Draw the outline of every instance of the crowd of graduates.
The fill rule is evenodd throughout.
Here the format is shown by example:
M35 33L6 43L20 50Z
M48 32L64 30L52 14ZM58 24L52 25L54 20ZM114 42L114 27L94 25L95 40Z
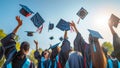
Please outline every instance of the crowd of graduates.
M41 53L39 53L39 47L43 46L38 41L34 40L33 42L34 42L36 46L36 50L34 53L35 60L36 58L38 62L37 68L120 68L120 39L119 37L113 28L114 27L118 28L117 27L120 19L116 16L112 14L109 20L108 25L111 31L111 33L113 36L113 44L114 50L111 55L108 55L107 52L106 48L100 46L99 39L103 39L103 38L99 32L89 29L88 28L89 34L89 35L88 39L89 43L86 42L82 36L84 34L81 34L78 30L74 21L68 22L64 21L66 20L60 19L60 20L56 27L60 29L62 31L64 31L64 37L62 40L62 44L60 45L61 42L58 43L54 45L52 45ZM6 60L2 68L35 68L35 66L33 62L27 57L27 55L29 52L31 44L30 45L29 41L23 41L20 46L20 51L17 51L16 46L15 48L16 44L15 38L16 34L21 26L23 25L22 21L19 16L16 16L16 21L17 19L18 24L12 32L2 39L0 41L2 44L2 46L0 48L0 61L4 55ZM40 30L40 34L43 27L44 19L40 16L38 12L31 18L31 20L36 27ZM33 13L30 9L25 6L20 4L20 5L22 8L20 11L21 14L27 17L28 16L29 16ZM76 36L74 40L74 42L70 42L68 39L67 33L70 29L71 28L76 32ZM77 14L83 20L88 13L84 8L81 8ZM33 36L33 34L31 34L35 32L30 32L29 31L28 36ZM50 28L49 26L49 29L53 29L53 28L54 25L52 23ZM73 48L71 47L71 43L75 44L74 45ZM80 19L79 19L77 23L79 23ZM46 42L47 41L43 42L46 43ZM52 36L51 39L53 38Z
M117 34L113 28L116 24L115 19L113 19L114 15L113 14L109 20L109 21L108 25L110 29L113 36L113 44L114 50L111 55L109 55L107 54L107 50L104 48L102 48L99 42L99 39L103 39L99 32L89 29L88 30L90 33L88 39L89 43L88 43L83 39L82 34L78 30L74 22L73 21L68 24L70 24L69 26L73 28L76 33L76 38L75 36L74 42L70 42L68 39L67 32L69 30L65 30L64 37L61 46L60 45L59 47L60 43L58 43L49 47L49 48L45 50L41 53L39 53L38 48L42 46L38 41L34 40L34 42L36 46L36 50L34 53L35 60L36 58L38 62L37 68L120 68L120 39ZM28 58L27 59L27 55L30 49L30 46L29 41L24 41L22 42L20 47L20 51L17 51L15 46L16 44L15 37L17 32L22 25L23 24L22 21L19 16L16 16L16 19L18 23L18 25L12 32L2 39L0 41L2 44L2 46L0 48L0 59L2 59L3 55L5 56L6 60L2 68L35 68L35 66L33 62ZM74 43L74 47L72 49L71 44L72 43ZM119 23L118 21L117 26ZM64 27L63 29L65 29ZM51 48L51 52L50 50Z

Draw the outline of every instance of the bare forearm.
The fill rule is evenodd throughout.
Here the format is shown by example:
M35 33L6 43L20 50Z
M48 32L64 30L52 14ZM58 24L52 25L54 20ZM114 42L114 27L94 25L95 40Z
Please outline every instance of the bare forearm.
M78 31L76 27L77 26L74 26L75 32L78 33Z
M34 40L34 42L36 46L36 51L38 51L38 41Z
M38 45L36 45L36 51L38 51Z
M13 31L14 34L16 34L18 30L21 26L19 24Z
M67 37L67 31L65 31L64 38L65 40Z
M13 32L15 35L20 27L21 25L22 27L22 19L21 21L20 16L16 16L16 19L18 23L18 25L13 31Z

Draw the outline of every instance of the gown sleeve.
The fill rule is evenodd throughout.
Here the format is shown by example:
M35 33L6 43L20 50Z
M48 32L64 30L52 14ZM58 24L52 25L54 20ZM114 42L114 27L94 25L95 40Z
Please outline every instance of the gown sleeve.
M15 43L15 39L14 39L16 35L13 33L11 33L9 34L1 40L2 45L5 47L9 46L8 45L8 44Z
M114 34L113 37L113 44L114 50L114 54L119 61L120 61L120 39L117 34Z
M36 58L39 62L41 60L41 56L39 52L36 50L34 53L35 60Z
M74 41L74 50L77 51L82 52L83 55L84 51L84 46L87 44L80 33L78 32L76 37Z

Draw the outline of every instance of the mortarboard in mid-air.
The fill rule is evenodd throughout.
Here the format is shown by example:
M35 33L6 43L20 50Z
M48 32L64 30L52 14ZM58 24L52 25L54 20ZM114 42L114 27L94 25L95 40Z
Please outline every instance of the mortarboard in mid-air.
M43 28L43 24L45 21L40 15L38 12L31 18L31 20L35 26L36 27L38 28L37 32L38 30L40 34Z
M27 17L34 13L33 11L26 6L21 4L19 5L23 8L20 9L20 13L24 16Z
M82 20L86 17L88 13L87 10L82 7L77 13L78 16L80 17L77 23L79 23L81 17Z
M56 26L57 28L63 31L67 31L70 30L70 23L62 19L61 18Z
M33 32L34 33L36 32L33 31L24 31L27 32L27 36L34 36Z
M53 40L55 38L52 36L48 38L51 40Z
M51 30L53 30L54 26L54 24L53 23L49 23L48 27L48 31Z
M60 37L59 40L62 41L65 39L62 37Z

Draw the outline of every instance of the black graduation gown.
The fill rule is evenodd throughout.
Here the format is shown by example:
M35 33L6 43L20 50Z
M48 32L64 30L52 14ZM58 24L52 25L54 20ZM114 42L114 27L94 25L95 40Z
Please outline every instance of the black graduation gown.
M6 61L3 66L5 67L6 65L10 63L15 56L15 55L17 52L16 48L16 44L15 39L14 39L16 35L13 33L8 34L5 38L4 37L1 41L2 45L4 49L4 53L5 55Z
M12 68L22 68L27 59L26 55L20 53L20 51L17 53L16 54L12 61ZM35 68L34 62L33 64L30 60L30 64L29 68ZM21 57L24 56L23 58Z
M83 56L84 62L84 68L90 68L91 62L91 58L90 49L90 45L84 41L84 40L80 33L78 32L76 37L74 41L74 50L77 51L81 52Z
M120 68L119 63L119 61L115 58L116 59L111 59L109 56L107 64L107 68Z
M0 50L0 60L1 60L4 54L4 49L1 45Z
M120 61L120 39L117 34L114 34L113 36L113 40L114 52L113 52L116 58Z
M70 42L66 39L65 38L62 44L61 49L60 55L59 53L60 62L63 68L65 66L66 62L67 61L69 56L69 52L71 49Z

